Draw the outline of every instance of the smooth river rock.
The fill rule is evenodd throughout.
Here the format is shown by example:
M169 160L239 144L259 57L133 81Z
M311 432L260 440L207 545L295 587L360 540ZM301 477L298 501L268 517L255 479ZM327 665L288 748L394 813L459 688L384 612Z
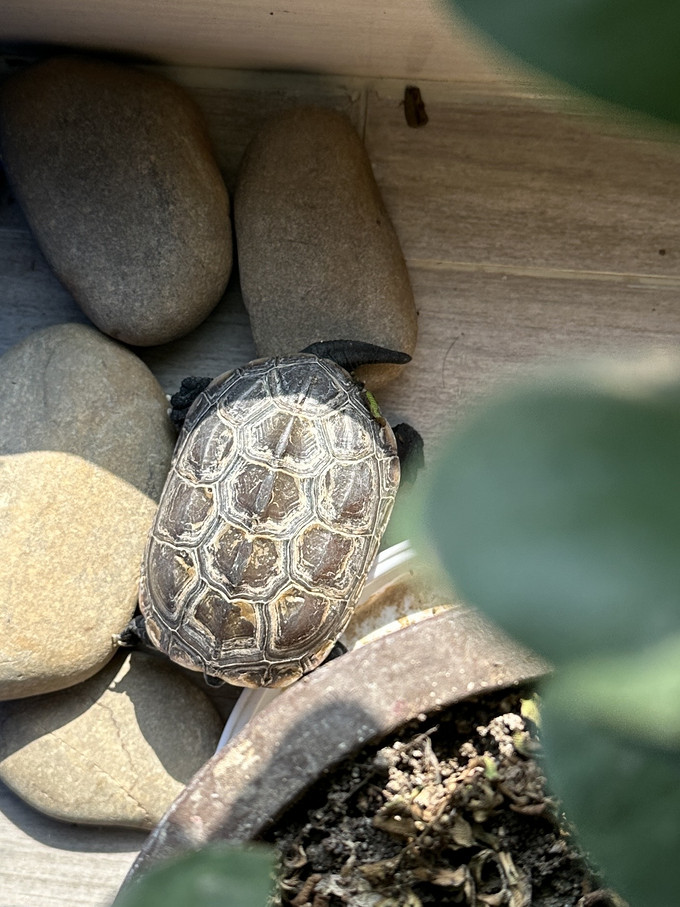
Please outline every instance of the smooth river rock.
M215 751L222 723L207 695L163 659L140 653L117 657L102 673L69 690L0 705L0 779L33 807L56 818L77 823L115 824L151 829L192 776Z
M154 500L158 499L168 473L176 435L167 414L168 403L161 387L146 365L133 353L93 328L78 323L50 327L35 333L0 357L0 386L4 395L0 412L0 455L42 450L61 451L79 456L109 471Z
M262 356L296 353L313 341L347 339L362 340L412 354L416 344L417 316L410 282L399 241L381 197L366 150L348 118L335 112L318 108L298 108L273 118L250 144L243 159L235 192L234 215L241 284L258 352ZM360 374L374 388L399 373L400 366L370 366Z
M7 80L0 92L0 151L9 180L46 259L90 319L106 334L134 345L158 345L183 335L202 322L223 295L232 265L232 245L228 194L216 164L202 115L188 94L172 82L131 67L86 58L60 57L36 65Z
M0 456L0 700L25 697L61 689L84 680L102 668L115 654L112 636L123 631L135 609L142 552L157 504L124 480L78 456L62 452L38 451Z

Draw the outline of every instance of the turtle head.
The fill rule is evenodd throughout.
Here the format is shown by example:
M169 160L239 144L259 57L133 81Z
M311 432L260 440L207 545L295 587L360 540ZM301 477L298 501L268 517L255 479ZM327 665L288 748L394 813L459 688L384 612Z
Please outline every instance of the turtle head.
M412 359L408 353L393 350L363 341L351 340L318 341L309 345L301 352L315 355L320 358L330 359L347 371L351 373L361 366L384 363L397 364L406 364Z

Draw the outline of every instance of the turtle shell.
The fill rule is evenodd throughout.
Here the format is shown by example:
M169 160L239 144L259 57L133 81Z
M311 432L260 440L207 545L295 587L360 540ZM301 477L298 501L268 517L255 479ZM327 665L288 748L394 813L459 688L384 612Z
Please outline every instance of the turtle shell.
M147 544L141 575L140 605L151 641L177 663L241 686L286 686L322 662L350 619L393 506L400 475L394 435L361 385L336 363L307 353L291 357L260 360L215 379L193 404L178 439L171 468Z

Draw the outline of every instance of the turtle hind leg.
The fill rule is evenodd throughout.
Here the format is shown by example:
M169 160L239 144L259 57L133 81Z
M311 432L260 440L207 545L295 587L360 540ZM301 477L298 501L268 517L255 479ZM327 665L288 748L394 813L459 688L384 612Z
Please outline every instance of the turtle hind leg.
M138 649L156 654L160 654L148 635L144 618L142 614L138 612L131 619L126 627L119 634L115 634L113 638L114 645L124 648L133 648Z
M400 423L392 428L397 445L397 453L400 461L402 481L414 482L419 470L424 467L424 445L422 437L419 432L407 423Z
M211 382L212 378L191 376L183 379L179 391L172 395L170 402L171 408L169 414L172 422L178 430L182 427L187 414L190 408L196 399L200 394Z

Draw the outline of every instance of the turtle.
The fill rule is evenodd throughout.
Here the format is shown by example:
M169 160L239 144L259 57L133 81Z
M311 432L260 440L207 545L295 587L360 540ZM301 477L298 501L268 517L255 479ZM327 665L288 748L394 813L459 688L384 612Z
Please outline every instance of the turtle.
M360 364L409 361L409 355L353 340L314 343L298 354L254 360L214 379L185 378L180 392L171 398L173 419L180 427L169 473L147 541L141 569L139 603L144 633L155 647L182 666L205 673L206 679L246 687L286 687L323 662L350 620L393 507L401 472L397 438L379 411L375 398L352 373ZM423 457L419 434L404 423L396 428L402 455L414 450L413 461Z

